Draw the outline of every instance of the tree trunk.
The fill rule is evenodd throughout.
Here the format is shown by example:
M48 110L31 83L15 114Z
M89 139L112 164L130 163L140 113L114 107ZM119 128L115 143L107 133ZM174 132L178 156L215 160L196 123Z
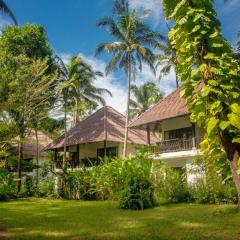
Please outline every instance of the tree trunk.
M240 174L238 174L238 169L239 171L238 164L239 158L239 154L236 150L231 161L230 162L230 166L233 178L233 180L235 184L238 196L238 210L240 213Z
M233 143L232 138L227 131L224 131L220 134L223 147L227 155L229 161L233 179L237 192L238 198L238 210L240 213L240 175L238 171L239 169L240 153L240 144L236 143Z
M76 103L75 116L75 125L73 126L76 126L79 122L79 111L78 113L79 102L77 98Z
M36 162L37 166L36 173L36 184L38 184L39 180L39 167L38 169L39 161L39 145L38 132L36 128L35 130L36 145Z
M21 187L22 181L21 183L22 173L22 167L23 151L23 143L24 137L22 136L20 136L19 150L18 157L18 173L17 188L17 193L18 195L21 191Z
M125 131L124 143L123 154L123 158L126 158L127 152L127 147L128 133L129 117L129 105L130 99L131 83L131 63L130 54L128 54L128 93L127 97L126 114Z
M64 152L63 159L62 168L64 168L64 164L66 163L66 149L67 133L67 114L66 103L65 101L64 112Z
M176 83L176 88L179 88L179 81L178 76L176 71L175 69L175 73Z

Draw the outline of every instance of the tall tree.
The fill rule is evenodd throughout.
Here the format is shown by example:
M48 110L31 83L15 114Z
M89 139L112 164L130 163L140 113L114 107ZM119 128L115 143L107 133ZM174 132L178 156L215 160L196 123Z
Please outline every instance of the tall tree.
M233 50L231 46L221 34L220 23L216 18L216 13L214 9L212 0L183 0L179 2L178 0L164 0L163 2L166 16L173 19L175 23L169 34L171 42L176 51L178 58L178 63L177 70L183 83L183 89L182 94L187 100L189 109L191 113L191 120L200 126L205 128L206 132L204 140L201 145L203 150L206 152L216 153L219 149L224 149L231 168L233 180L237 189L238 197L238 207L240 211L240 175L239 168L240 144L240 67L237 61L233 55Z
M16 25L17 25L17 21L12 11L11 10L5 2L4 0L0 0L0 10L6 14L13 20Z
M105 28L116 40L116 41L109 43L103 43L99 44L95 52L95 56L103 52L109 53L114 56L106 67L106 74L118 68L124 69L127 74L128 80L128 87L126 111L125 133L124 144L123 157L126 157L127 149L129 114L129 109L131 85L131 79L132 71L138 65L141 72L143 62L149 66L155 74L154 62L156 58L151 49L151 47L157 44L160 38L162 40L162 35L153 31L144 21L147 15L147 11L140 15L134 10L131 11L127 0L114 1L113 16L100 18L97 23L97 26Z
M41 26L28 24L21 27L15 26L10 26L3 30L0 40L0 93L0 112L7 112L9 119L13 120L17 126L16 133L20 139L19 143L18 174L18 193L21 188L21 164L23 156L23 144L26 132L26 129L32 126L32 117L38 108L51 99L54 94L44 95L53 90L54 86L52 79L54 74L54 70L52 62L52 52L47 40L47 37L44 30ZM47 100L44 99L46 96Z
M65 134L64 143L64 164L66 161L66 154L67 120L67 113L70 108L74 113L74 125L78 124L78 118L80 110L81 103L90 103L94 105L99 102L105 106L105 100L101 95L104 93L111 94L109 91L103 88L99 88L95 87L93 83L97 76L102 76L101 72L94 71L91 66L84 61L82 57L77 56L73 56L70 61L67 65L58 57L56 57L56 62L59 67L60 73L60 85L59 85L63 101L64 113L64 136Z
M134 118L140 115L163 98L164 94L154 82L147 82L139 87L136 85L132 85L131 88L131 92L132 92L135 99L136 100L131 99L130 102L130 118Z
M36 112L37 114L37 109L42 109L48 106L49 99L51 95L50 86L55 79L55 75L46 73L48 67L47 60L33 60L22 56L17 59L19 66L14 74L10 76L12 78L11 83L9 89L8 101L6 102L7 106L6 109L10 116L15 121L18 131L19 135L19 145L18 168L18 194L21 189L21 165L23 158L23 147L28 129L32 126L32 122L35 122Z

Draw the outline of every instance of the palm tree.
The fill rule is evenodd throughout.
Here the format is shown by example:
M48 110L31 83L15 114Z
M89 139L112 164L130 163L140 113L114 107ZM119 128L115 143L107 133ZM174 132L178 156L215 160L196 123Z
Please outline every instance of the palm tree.
M101 77L103 76L102 72L98 71L95 71L92 67L92 66L86 63L83 58L78 56L79 57L73 57L71 62L69 63L74 65L78 65L77 73L76 71L75 76L73 83L72 81L71 88L69 94L72 98L72 104L71 104L73 108L72 110L73 114L73 126L77 125L79 121L79 117L82 106L85 102L88 106L97 106L99 101L102 105L106 105L106 103L103 97L102 96L103 94L107 94L111 96L111 92L104 88L98 88L93 85L95 84L93 84L97 77Z
M77 124L79 111L79 103L84 101L94 103L100 102L101 104L105 105L105 102L101 95L104 93L112 94L108 90L101 88L97 88L93 85L93 81L94 81L96 77L102 75L101 73L93 70L91 66L86 63L81 57L77 56L73 56L70 61L66 66L60 57L56 56L55 60L58 67L60 71L60 82L59 87L63 101L64 113L64 149L63 166L66 161L66 151L67 117L67 112L69 108L75 112L75 124Z
M166 44L159 43L155 46L161 50L161 53L157 55L156 54L157 61L156 68L163 66L161 70L160 69L159 80L164 76L168 75L172 69L175 71L176 84L176 88L180 87L179 86L179 81L178 76L176 70L177 65L178 61L177 57L176 52L172 47L172 46L169 40L168 39L164 41L165 43Z
M131 99L130 102L130 118L134 118L140 115L144 112L150 107L158 102L163 98L164 94L154 82L147 82L139 87L136 85L132 85L131 88L131 92L133 93L134 97L136 100Z
M113 11L113 16L100 18L97 23L97 26L105 27L105 29L117 40L109 43L102 43L98 45L95 52L95 56L103 52L110 53L114 56L113 57L106 67L106 75L117 68L124 69L127 74L128 78L128 88L126 112L125 133L123 155L126 158L128 133L129 115L130 89L131 87L131 80L132 68L136 68L138 64L140 72L142 68L142 62L146 63L151 69L155 74L155 70L154 66L155 56L149 47L156 45L160 38L162 40L162 35L153 31L150 27L146 25L144 21L146 16L146 11L141 15L137 14L136 10L130 11L128 1L126 0L121 0L115 1Z
M9 8L5 2L6 1L0 0L0 10L9 16L17 26L17 21L13 13L10 8Z

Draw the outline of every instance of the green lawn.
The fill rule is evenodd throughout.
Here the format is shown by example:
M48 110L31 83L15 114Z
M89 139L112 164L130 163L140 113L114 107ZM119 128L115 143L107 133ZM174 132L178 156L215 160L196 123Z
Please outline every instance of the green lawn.
M131 211L121 210L117 208L117 204L113 202L92 202L72 201L54 200L32 199L28 199L4 203L0 203L0 239L81 239L164 239L168 240L175 239L195 239L207 239L240 240L240 214L235 213L235 207L230 205L203 205L187 204L169 205L161 206L143 211Z

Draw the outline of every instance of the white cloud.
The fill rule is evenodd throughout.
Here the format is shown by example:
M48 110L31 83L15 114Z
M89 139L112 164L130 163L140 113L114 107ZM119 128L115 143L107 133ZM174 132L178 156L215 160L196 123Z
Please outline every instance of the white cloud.
M170 72L170 74L162 78L160 82L158 79L159 74L160 70L160 67L157 71L156 76L154 75L148 66L144 65L143 66L142 72L138 72L136 79L136 85L141 85L147 82L148 81L152 81L156 83L165 94L166 95L167 95L172 92L176 88L175 77L175 73L173 69Z
M162 1L160 0L130 0L130 7L139 11L148 10L150 10L150 16L155 23L155 26L157 26L160 22L163 17Z

